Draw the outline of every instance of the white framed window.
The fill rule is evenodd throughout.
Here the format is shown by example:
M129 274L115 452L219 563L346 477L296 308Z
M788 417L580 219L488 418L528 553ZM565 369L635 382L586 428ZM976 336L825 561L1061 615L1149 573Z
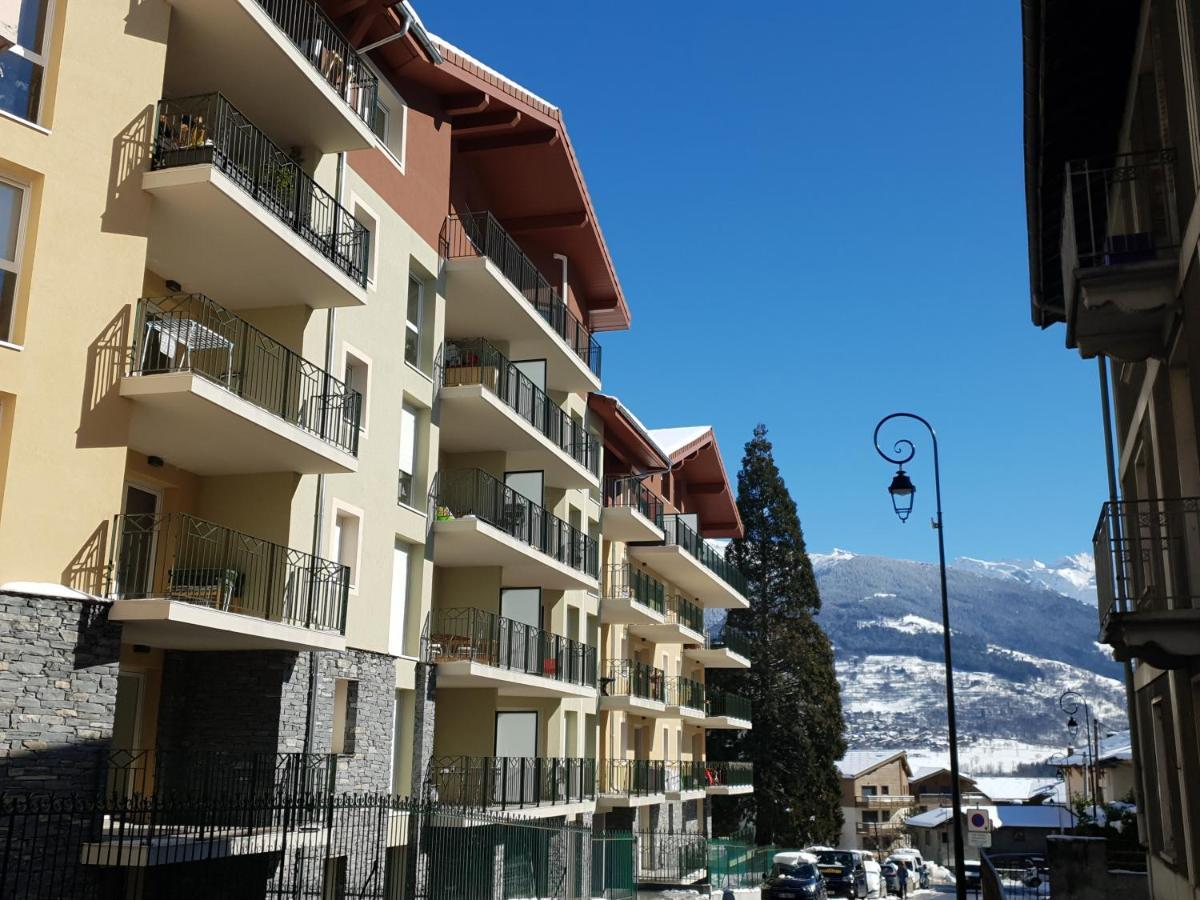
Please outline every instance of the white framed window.
M347 343L343 348L343 379L347 387L360 394L359 425L360 432L365 436L368 431L371 360L363 353Z
M54 4L54 0L16 0L16 4L4 4L5 12L10 5L16 5L15 42L0 55L0 111L35 124L40 124Z
M23 253L28 211L28 187L0 177L0 341L11 343L13 339L13 328L17 286Z
M378 93L370 124L378 140L379 146L403 174L405 170L408 107L403 99L390 85L384 77L380 76Z
M379 217L356 196L351 194L351 206L355 220L365 229L367 246L367 278L369 287L375 285L378 266L379 228Z
M389 615L389 653L395 656L405 655L405 637L409 591L410 587L412 546L396 538L394 545L390 608Z
M359 586L359 573L361 568L362 522L363 515L361 510L336 500L334 504L330 548L336 562L349 567L349 589L355 593Z
M421 328L424 306L424 283L414 275L410 274L408 284L406 312L405 355L406 362L419 369L421 368L422 349L421 344Z
M398 473L398 502L407 506L415 507L417 503L415 478L416 472L416 437L418 422L416 409L405 402L401 410L401 422Z

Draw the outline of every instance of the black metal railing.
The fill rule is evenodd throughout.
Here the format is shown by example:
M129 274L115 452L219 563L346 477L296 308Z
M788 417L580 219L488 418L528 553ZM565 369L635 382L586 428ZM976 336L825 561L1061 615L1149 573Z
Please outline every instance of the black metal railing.
M285 624L344 633L350 572L346 566L182 513L165 514L128 514L115 516L113 549L110 561L110 594L123 598L164 597Z
M597 648L494 613L474 608L434 609L429 615L427 659L432 662L451 662L470 661L587 687L597 687Z
M1111 613L1147 612L1200 607L1200 498L1121 500L1103 504L1094 537L1094 551L1100 620L1103 626Z
M436 519L441 520L474 516L558 561L594 578L598 576L599 561L598 546L594 540L486 472L476 469L439 471L431 492L431 501Z
M130 749L113 749L105 752L104 766L105 772L104 796L116 798L139 796L186 796L192 798L218 800L235 796L249 803L259 803L286 796L333 792L336 786L337 756L332 754L271 753L228 750Z
M705 761L705 780L708 786L716 787L725 786L753 786L753 764L749 762L721 761Z
M180 294L138 300L131 374L141 376L185 371L197 374L295 426L351 454L357 454L362 400L359 393L202 294Z
M584 324L569 310L564 300L515 241L490 212L449 215L443 226L440 237L440 252L443 259L483 256L492 261L504 276L576 355L599 377L601 369L601 348Z
M691 884L703 880L725 887L739 886L729 876L716 877L710 872L709 839L703 834L651 832L641 832L636 834L638 839L638 884L657 883L666 886L670 885ZM763 880L761 873L756 880L743 886L758 887Z
M704 632L704 613L701 607L678 594L669 594L666 599L665 610L667 623L680 625L702 636Z
M724 557L713 548L689 525L687 520L678 514L669 514L664 516L663 523L666 544L680 546L699 561L703 565L740 593L745 593L746 585L744 576L739 569L726 561Z
M1062 261L1065 284L1074 284L1075 270L1147 262L1175 254L1180 245L1175 196L1175 150L1163 150L1070 161L1067 165L1062 232Z
M633 660L610 660L606 672L607 683L603 692L609 696L630 696L645 700L665 703L666 695L666 677L663 671L651 665Z
M719 636L709 638L708 647L715 649L726 649L747 659L751 657L751 641L743 634L723 628Z
M702 712L705 712L705 685L683 676L667 677L666 701L667 705L692 709Z
M218 93L185 98L163 99L159 103L152 167L158 169L205 164L216 166L248 194L359 285L366 286L370 247L369 236L364 226L291 158Z
M517 809L535 806L580 803L596 797L596 763L594 759L570 758L442 756L431 759L429 773L434 798L440 803L471 808Z
M368 124L373 122L378 96L378 79L366 62L313 0L255 0L308 60L311 65L334 90L359 118Z
M711 717L725 717L747 721L751 721L752 705L747 698L713 687L707 687L705 694L706 714Z
M686 761L677 760L666 762L666 789L671 792L682 792L703 790L707 784L705 773L706 763L701 760Z
M607 566L604 596L610 599L629 599L660 614L664 614L666 592L663 584L645 572L634 567L629 563L618 563Z
M600 465L600 446L594 435L549 397L487 340L479 339L445 341L442 366L437 376L438 383L443 386L480 385L488 389L540 433L593 474L598 476Z
M636 759L634 760L606 760L601 764L599 793L603 795L616 796L645 796L663 794L666 789L666 773L664 760L657 760Z
M636 510L660 528L663 522L664 502L646 486L643 479L632 476L606 476L604 486L604 507L628 507Z

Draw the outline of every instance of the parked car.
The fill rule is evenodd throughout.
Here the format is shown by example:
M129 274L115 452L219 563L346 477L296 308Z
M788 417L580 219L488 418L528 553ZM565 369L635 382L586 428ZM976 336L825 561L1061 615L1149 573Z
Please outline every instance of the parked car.
M868 893L866 872L861 860L850 850L822 850L817 853L819 871L824 878L829 897L865 898Z
M854 851L856 855L860 856L867 880L868 898L878 898L883 896L884 888L880 864L876 859L874 853L867 851Z
M920 885L920 878L916 869L917 864L915 859L910 856L901 856L894 853L887 861L895 864L906 880L906 887L908 892L918 889Z
M966 887L979 889L981 886L981 862L968 860L964 863L962 879Z
M775 862L768 877L762 886L761 893L762 900L827 900L828 896L825 882L816 866L808 862L800 862L793 864L782 862Z
M903 876L900 874L904 869L903 865L891 860L889 860L881 865L881 873L884 894L899 893L900 887L900 880Z
M905 848L892 851L892 856L899 858L914 860L915 865L915 870L917 874L920 888L924 889L929 887L930 881L930 867L924 860L922 855L919 850L912 848Z

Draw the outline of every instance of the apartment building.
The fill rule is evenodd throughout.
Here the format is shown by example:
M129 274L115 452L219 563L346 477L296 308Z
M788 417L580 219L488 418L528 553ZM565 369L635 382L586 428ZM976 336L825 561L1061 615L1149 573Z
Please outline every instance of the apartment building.
M1033 324L1045 328L1063 322L1067 347L1098 363L1100 411L1107 445L1093 448L1109 462L1109 490L1097 487L1099 518L1094 539L1099 599L1099 635L1125 665L1141 838L1148 848L1152 896L1162 898L1200 897L1200 612L1198 608L1200 460L1196 447L1200 377L1196 348L1200 282L1195 261L1200 186L1200 104L1195 77L1199 60L1200 5L1190 0L1151 0L1089 4L1029 0L1023 3L1026 183Z
M844 848L854 848L876 852L881 860L892 847L906 845L904 818L915 802L910 784L913 774L904 751L850 751L837 764L841 785L841 808L843 816L843 830L838 846Z

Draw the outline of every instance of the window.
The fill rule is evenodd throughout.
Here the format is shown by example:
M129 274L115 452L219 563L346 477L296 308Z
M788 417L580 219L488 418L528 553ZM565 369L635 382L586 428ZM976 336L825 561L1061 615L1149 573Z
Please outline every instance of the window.
M383 79L380 78L379 93L371 120L371 127L379 141L381 147L403 173L405 165L407 121L407 106L399 95L388 89Z
M349 567L349 585L351 590L357 590L359 582L358 577L361 555L360 545L361 519L361 512L339 508L335 501L335 511L331 544L337 562Z
M13 317L17 283L23 247L27 205L27 192L25 188L15 183L0 178L0 340L12 341ZM0 66L4 58L0 55Z
M0 55L0 110L22 119L36 123L40 121L50 28L52 0L19 0L14 44Z
M410 573L411 549L409 545L397 539L394 544L390 610L389 617L389 653L396 656L403 655L405 650L405 635Z
M1175 736L1170 706L1170 694L1153 699L1151 712L1153 732L1155 763L1152 776L1158 791L1161 837L1160 851L1171 860L1176 859L1177 849L1176 821L1177 817L1178 777L1174 740Z
M367 274L368 285L374 285L376 281L379 219L376 215L356 198L352 198L352 206L354 218L365 230Z
M367 431L369 410L368 401L370 382L370 361L368 357L347 345L344 349L343 377L347 388L357 392L359 396L358 425L361 432L365 435Z
M353 755L355 751L355 739L359 686L356 680L335 678L333 716L331 742L331 753L341 755Z
M403 403L401 413L400 446L399 451L398 502L407 506L416 506L414 482L416 463L416 444L417 414L415 408Z
M405 361L420 369L421 349L421 323L423 308L423 298L424 286L421 280L410 274L408 286L406 320L405 351Z
M861 813L862 817L862 822L865 824L877 824L880 820L878 811L864 811Z

